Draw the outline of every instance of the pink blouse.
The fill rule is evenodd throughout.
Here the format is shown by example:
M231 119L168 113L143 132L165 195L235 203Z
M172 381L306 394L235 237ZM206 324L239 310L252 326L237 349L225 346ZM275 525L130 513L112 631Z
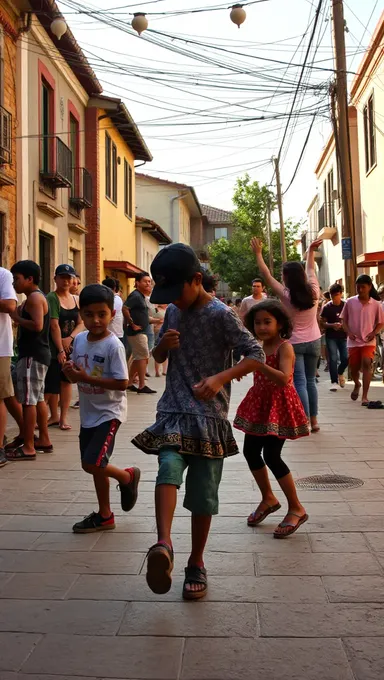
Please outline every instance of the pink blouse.
M307 342L312 342L318 340L321 336L317 318L318 310L318 302L320 295L320 288L316 276L308 276L308 282L313 292L314 304L310 309L304 310L299 310L292 305L290 301L290 295L289 290L285 288L283 296L281 300L283 304L291 316L293 324L293 332L290 340L291 344L295 344Z

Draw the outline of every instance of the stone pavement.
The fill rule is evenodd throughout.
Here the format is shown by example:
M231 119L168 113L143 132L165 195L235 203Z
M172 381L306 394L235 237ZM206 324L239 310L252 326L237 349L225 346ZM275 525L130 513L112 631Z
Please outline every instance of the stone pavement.
M129 419L119 432L113 462L122 466L139 465L143 473L138 504L128 516L120 510L117 491L113 490L113 506L119 523L115 532L83 536L70 533L73 522L88 513L96 506L91 481L80 469L77 440L78 414L72 410L73 433L53 431L54 455L39 455L37 461L10 464L0 471L0 680L93 680L103 678L145 680L383 680L384 671L384 412L366 410L349 399L350 385L337 394L328 393L325 381L321 387L321 433L287 445L284 454L296 477L333 472L351 475L364 480L363 487L342 491L304 491L300 493L311 519L293 538L277 542L271 535L278 516L271 517L257 529L247 529L246 518L257 502L256 489L241 455L226 461L222 485L220 515L214 520L206 560L209 576L209 593L205 601L188 603L181 600L182 574L189 548L189 518L179 502L174 525L175 566L173 590L165 596L152 595L145 582L145 553L155 539L153 492L157 460L140 453L130 443L130 438L154 419L156 399L129 394ZM235 386L231 415L249 383L249 379ZM372 389L372 399L384 396L381 384Z

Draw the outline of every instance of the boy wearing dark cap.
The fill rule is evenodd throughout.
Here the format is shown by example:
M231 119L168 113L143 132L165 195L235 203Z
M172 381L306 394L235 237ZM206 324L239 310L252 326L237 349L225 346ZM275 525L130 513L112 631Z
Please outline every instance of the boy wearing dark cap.
M170 590L173 559L171 528L177 497L177 490L182 484L184 471L187 470L184 505L192 514L192 550L185 572L183 595L184 599L199 599L207 593L207 573L204 566L203 556L212 518L218 511L218 490L222 472L224 457L239 453L227 418L229 405L231 381L254 371L265 358L263 351L232 310L204 290L200 264L193 250L182 244L174 244L161 250L152 263L151 271L155 284L151 299L154 304L169 304L157 345L153 354L155 362L162 363L169 358L166 389L159 402L156 423L134 438L133 443L144 452L158 455L159 465L155 495L158 541L148 552L147 582L153 592L161 594ZM231 352L237 346L245 359L231 368Z

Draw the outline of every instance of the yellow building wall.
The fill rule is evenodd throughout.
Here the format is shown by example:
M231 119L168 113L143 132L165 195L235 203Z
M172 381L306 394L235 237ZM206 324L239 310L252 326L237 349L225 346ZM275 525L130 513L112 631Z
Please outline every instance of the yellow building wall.
M100 174L99 173L100 191L100 267L102 278L111 274L111 270L104 270L104 260L121 261L126 261L136 265L135 201L135 190L134 157L130 149L109 118L100 119L99 142ZM105 165L105 133L106 131L117 148L117 155L120 162L117 166L117 205L107 198L105 188L106 184ZM132 220L124 214L124 158L129 163L133 171L132 192ZM115 272L115 277L119 278L125 295L133 288L133 279L126 280L125 274Z
M181 242L189 246L190 242L190 213L185 201L181 199L179 202L179 232L180 242Z

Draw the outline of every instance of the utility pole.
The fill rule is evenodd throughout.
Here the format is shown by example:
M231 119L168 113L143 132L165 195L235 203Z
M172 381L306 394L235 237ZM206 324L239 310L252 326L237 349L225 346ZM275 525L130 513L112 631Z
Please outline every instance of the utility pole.
M336 103L337 116L333 116L335 142L337 161L341 183L341 199L342 239L342 255L344 260L346 289L349 295L353 295L355 291L356 267L355 225L354 214L351 150L350 145L348 105L346 56L345 51L345 26L343 6L343 0L332 0L332 10L334 37L336 73L335 78L334 98Z
M267 227L268 241L269 263L269 269L271 274L274 275L274 265L273 252L272 235L271 212L271 208L270 201L268 201L267 210Z
M285 235L284 221L283 217L282 198L279 163L279 158L274 157L273 160L275 168L276 181L277 197L277 204L279 216L280 229L281 247L281 255L283 263L287 260L286 252Z

